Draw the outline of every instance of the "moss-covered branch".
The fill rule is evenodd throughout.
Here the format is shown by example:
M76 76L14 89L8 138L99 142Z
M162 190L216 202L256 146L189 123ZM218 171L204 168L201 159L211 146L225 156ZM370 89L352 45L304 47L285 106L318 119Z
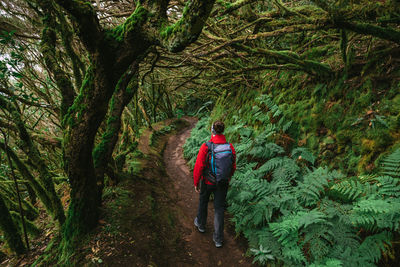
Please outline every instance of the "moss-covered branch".
M55 216L53 206L51 200L48 195L46 191L43 187L33 176L26 165L22 162L12 149L8 148L7 146L8 153L10 157L15 164L19 172L23 177L25 179L29 182L32 187L32 188L36 194L42 202L44 206L50 215ZM0 142L0 148L5 151L6 145L2 142Z
M60 35L66 52L70 59L72 64L72 68L74 76L76 88L80 88L82 84L83 79L83 75L85 72L85 66L80 57L75 51L73 47L73 29L71 29L71 25L67 22L65 17L63 13L57 11L57 17L60 22L57 28Z
M160 41L163 46L172 52L177 52L182 51L185 47L193 42L197 39L200 34L205 23L211 11L214 4L215 0L193 0L187 2L183 12L182 17L179 21L172 25L162 28L160 32Z
M111 99L109 106L109 113L106 125L106 129L99 144L94 148L93 155L94 165L96 169L96 175L100 192L102 191L104 182L104 174L111 159L114 148L118 140L118 136L121 126L121 119L122 113L127 104L129 103L136 92L138 88L138 72L136 63L131 65L131 66L120 79L116 87L115 92ZM115 183L119 181L112 181Z
M273 58L279 61L286 63L290 63L296 65L306 72L310 74L324 77L333 75L333 71L331 70L329 66L316 61L310 60L301 59L298 55L292 52L288 51L277 51L268 49L260 48L251 48L247 46L243 45L236 44L235 47L241 50L243 50L253 55L263 55L269 58ZM293 66L290 67L293 68Z
M52 76L53 76L58 88L61 92L62 99L60 112L61 110L60 118L63 118L67 112L68 109L72 104L75 97L75 94L73 86L69 76L63 69L59 63L58 57L56 51L57 42L56 27L56 22L55 17L53 13L54 7L52 7L52 1L45 0L38 2L43 10L47 15L43 20L44 28L42 32L41 45L41 49L47 68Z
M31 133L31 136L34 141L44 146L47 146L60 148L61 146L61 139L57 137L48 136L43 134L33 133ZM0 127L4 129L8 129L16 134L18 131L17 127L14 124L6 122L0 119Z
M222 1L221 1L216 2L224 7L220 13L220 15L225 15L230 13L248 4L250 4L255 2L258 0L239 0L233 3ZM214 15L215 15L216 12L215 11L211 14Z
M95 54L100 49L98 48L103 47L104 35L95 11L91 3L87 1L75 0L56 0L55 2L61 6L72 16L72 20L76 22L75 26L77 26L78 34L85 46L91 54Z
M338 28L343 29L349 30L360 34L369 35L394 42L398 44L400 44L400 31L390 27L383 27L375 25L368 23L356 22L352 22L339 19L335 19L334 23Z
M23 244L21 236L18 230L18 229L14 223L11 215L3 199L0 194L0 227L4 233L4 236L8 245L11 249L13 251L19 255L24 253L26 250L25 245Z
M256 34L251 34L237 37L231 40L223 38L218 37L217 41L223 41L223 43L209 50L205 53L201 53L201 56L209 55L218 51L226 47L250 41L260 40L261 39L273 37L278 37L283 35L296 33L299 32L312 31L330 28L324 23L328 21L327 19L319 24L300 24L283 27L279 29L271 31L258 33Z
M59 222L60 226L64 223L65 219L64 209L61 203L60 199L55 191L53 180L52 181L53 176L49 170L46 163L43 159L39 150L32 140L32 139L26 128L25 123L22 118L21 114L17 106L9 101L7 99L0 95L0 106L8 111L14 122L17 128L20 140L18 144L23 152L26 154L37 170L40 175L41 181L49 196L51 201L55 216L55 219Z

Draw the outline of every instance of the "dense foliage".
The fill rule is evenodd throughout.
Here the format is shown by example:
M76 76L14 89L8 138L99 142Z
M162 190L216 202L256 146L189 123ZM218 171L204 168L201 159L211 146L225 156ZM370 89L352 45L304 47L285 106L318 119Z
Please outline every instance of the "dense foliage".
M117 184L127 171L133 170L135 161L140 131L158 121L187 114L201 117L211 111L211 120L222 119L230 126L227 130L229 139L237 141L240 163L237 177L232 185L230 200L238 231L245 233L259 262L273 259L277 262L337 265L350 253L358 263L378 261L378 250L370 250L371 254L362 254L365 247L375 243L390 259L390 234L396 237L397 180L400 137L399 53L400 35L400 6L398 0L217 0L142 0L111 1L107 0L76 1L72 0L2 0L0 6L0 159L1 250L8 254L25 252L28 245L23 237L25 231L32 239L42 230L60 238L59 264L67 264L79 240L97 226L103 188ZM198 146L209 133L202 119L186 146L185 155L193 161ZM315 224L304 223L308 215L315 219ZM262 205L274 198L275 206ZM266 227L266 236L256 234ZM156 146L157 133L150 142Z
M236 141L234 145L238 154L237 163L238 169L231 182L228 194L229 211L232 215L236 230L247 238L255 261L272 266L347 266L376 266L382 255L386 257L392 253L391 246L394 234L399 233L400 209L400 186L398 180L400 168L400 150L397 150L383 160L381 171L377 175L348 177L339 171L315 165L315 158L305 147L282 147L274 142L275 136L286 134L292 125L268 96L263 96L256 101L251 115L235 118L236 123L227 128L226 134ZM206 117L199 121L185 145L185 156L193 166L199 146L209 137L210 118ZM255 119L264 125L258 129L244 126L254 123ZM266 107L270 111L263 113L257 111Z

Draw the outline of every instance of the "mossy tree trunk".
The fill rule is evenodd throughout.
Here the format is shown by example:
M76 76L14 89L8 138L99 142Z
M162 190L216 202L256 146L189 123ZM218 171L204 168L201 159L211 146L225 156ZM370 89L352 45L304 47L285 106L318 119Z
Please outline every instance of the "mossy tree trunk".
M22 239L17 227L14 223L12 219L11 215L3 199L0 194L0 227L4 233L4 236L6 241L8 245L11 249L13 251L19 255L25 253L26 249L22 241Z
M118 140L120 128L121 128L121 119L122 113L127 104L130 102L133 96L137 92L138 86L138 68L137 64L132 64L128 69L121 77L116 86L116 88L109 105L109 111L108 118L106 122L106 129L99 144L95 148L93 152L94 161L99 193L100 198L104 185L104 175L107 171L112 182L116 185L118 176L114 173L115 169L110 167L110 162L113 162L112 155L115 146Z
M111 30L105 30L101 27L95 11L89 2L56 0L59 5L64 8L76 26L79 37L90 55L91 66L87 71L79 94L63 120L63 124L65 128L64 145L64 164L71 186L71 201L63 235L65 248L72 248L74 241L95 227L98 220L98 207L100 203L100 192L93 188L101 187L103 170L99 170L100 175L96 176L95 165L92 154L94 145L94 140L100 125L106 116L110 100L115 90L114 104L109 106L115 110L110 112L109 130L106 134L117 135L119 126L111 124L120 124L119 120L113 121L113 112L119 117L121 109L115 106L118 90L118 83L133 63L134 67L130 71L134 74L139 72L138 65L149 52L149 48L155 45L161 45L173 52L181 51L198 37L215 1L205 0L193 0L188 2L179 22L167 27L167 9L169 1L165 0L153 1L139 1L131 16L122 24ZM113 137L107 143L111 145L106 149L98 149L96 153L96 166L111 155L115 143ZM128 96L122 98L127 99L132 98Z

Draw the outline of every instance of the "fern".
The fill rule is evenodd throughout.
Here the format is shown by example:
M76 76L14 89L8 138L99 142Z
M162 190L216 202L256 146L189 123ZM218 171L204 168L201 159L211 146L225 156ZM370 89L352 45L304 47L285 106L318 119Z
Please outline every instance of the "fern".
M277 168L278 167L282 166L284 162L284 157L276 157L269 160L265 163L258 169L257 168L257 173L264 175L269 172Z
M360 245L361 238L357 235L354 229L351 225L345 224L340 222L340 220L334 220L334 227L331 228L331 231L334 238L332 241L332 248L329 255L331 257L342 259L342 254L344 250L349 249L352 251L357 251Z
M354 224L365 228L371 230L384 229L388 229L398 231L400 224L400 200L396 198L382 199L368 198L360 201L356 204L353 210L352 219Z
M269 143L265 144L261 143L259 146L257 142L249 152L248 154L253 157L255 158L262 159L268 159L276 156L277 155L281 155L284 153L284 149L274 143Z
M382 161L380 168L380 172L384 175L390 176L396 178L400 178L400 147L384 159Z
M274 258L275 257L271 254L271 250L262 247L264 246L260 245L259 249L252 249L250 250L251 252L255 257L253 261L253 263L258 262L261 264L266 264L268 260L273 260Z
M326 223L318 224L303 230L302 233L304 233L304 239L302 242L302 247L308 247L313 260L320 260L329 254L331 247L332 240L335 239L330 225Z
M338 259L342 261L344 267L360 267L369 266L373 267L378 262L382 255L382 252L386 250L386 248L390 243L391 236L388 232L384 231L383 232L373 235L366 237L365 239L357 249L353 250L348 247L341 247L342 250L338 258Z
M292 157L292 158L297 159L302 159L309 162L310 162L313 166L315 162L315 158L310 151L306 148L300 147L296 147L298 148L294 148L291 153Z
M343 267L343 263L340 260L336 259L328 258L322 263L314 263L308 266L309 267Z
M393 197L398 198L400 197L400 188L398 179L388 176L384 176L376 178L377 182L378 192L381 196Z
M292 125L269 96L264 95L257 98L257 106L241 110L236 120L237 124L227 128L226 134L240 138L240 143L234 144L237 154L237 170L230 183L227 199L236 231L241 232L248 239L255 262L276 266L317 266L326 267L330 266L355 267L375 266L390 243L392 238L388 231L400 231L400 190L399 179L400 149L382 160L381 173L377 175L366 175L355 177L344 177L341 173L323 168L309 168L302 161L315 165L315 157L305 148L294 148L289 155L282 147L271 142L275 133L287 131ZM191 162L195 160L199 146L209 137L208 118L204 118L197 123L184 147L185 155ZM278 119L278 123L270 123L270 118ZM258 128L260 122L264 125ZM256 124L254 128L249 126Z
M377 263L381 257L382 255L382 251L386 251L385 244L390 246L391 234L388 232L384 231L378 234L366 237L366 238L362 243L359 248L357 252L359 252L356 254L360 255L361 261L364 263L373 263L371 262Z
M353 201L363 196L368 196L376 194L377 188L375 185L372 185L368 183L363 182L359 179L357 177L355 178L343 180L333 185L330 189L337 192L338 193L345 199L351 200Z
M299 182L298 189L297 194L296 192L297 197L301 203L308 207L315 205L320 199L328 188L328 182L343 176L339 173L335 172L330 172L325 168L318 168L312 172L305 175L302 182Z
M300 172L300 168L299 167L294 160L287 157L282 158L282 162L278 167L273 170L272 175L274 179L291 181L292 180L297 180Z
M252 232L256 238L255 238L257 242L257 245L261 245L265 248L267 248L271 250L272 255L275 255L276 258L278 258L282 259L282 252L281 254L282 247L277 238L273 235L268 226L265 226L259 229L260 230L257 229Z

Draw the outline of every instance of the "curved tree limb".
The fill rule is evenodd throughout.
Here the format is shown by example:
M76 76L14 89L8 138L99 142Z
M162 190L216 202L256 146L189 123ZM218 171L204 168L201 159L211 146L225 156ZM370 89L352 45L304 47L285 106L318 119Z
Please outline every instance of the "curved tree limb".
M393 28L377 26L369 23L363 23L346 21L341 19L335 19L334 21L334 25L339 28L348 30L361 34L369 35L394 42L398 44L400 44L400 31Z
M47 15L43 20L44 26L42 33L42 37L41 48L44 59L48 69L50 72L49 74L53 76L58 88L60 89L62 98L60 111L61 110L60 118L62 119L66 114L68 109L72 104L74 100L75 96L74 88L69 76L63 70L58 62L56 52L57 38L55 29L56 25L55 15L53 13L54 7L52 7L52 1L44 0L38 2L40 6Z
M90 2L75 0L56 0L55 2L64 8L73 18L75 22L75 26L78 30L78 34L80 38L89 52L89 53L94 54L97 52L102 45L104 40L104 34L99 22L96 12Z
M188 2L187 3L183 12L182 17L179 21L174 24L163 29L160 33L159 40L161 45L167 49L172 52L178 52L183 50L187 46L196 40L200 34L205 23L210 13L215 2L215 0L193 0Z

